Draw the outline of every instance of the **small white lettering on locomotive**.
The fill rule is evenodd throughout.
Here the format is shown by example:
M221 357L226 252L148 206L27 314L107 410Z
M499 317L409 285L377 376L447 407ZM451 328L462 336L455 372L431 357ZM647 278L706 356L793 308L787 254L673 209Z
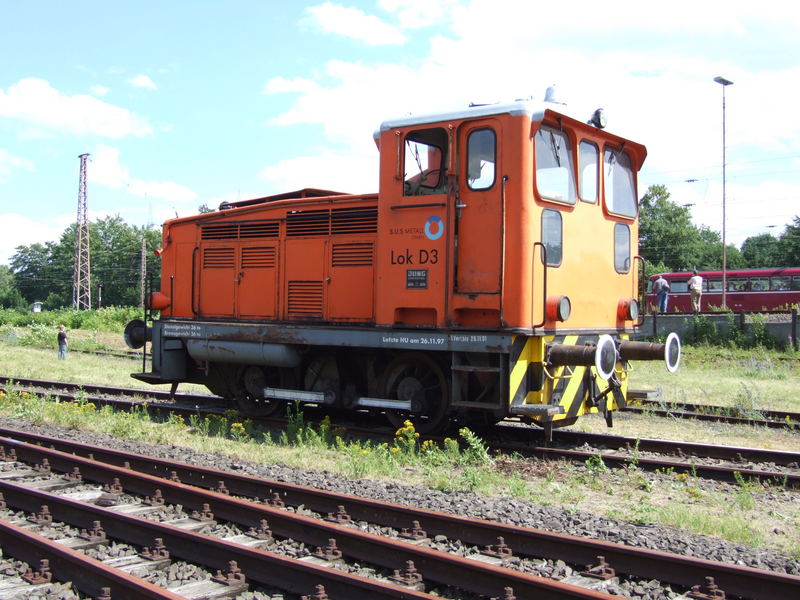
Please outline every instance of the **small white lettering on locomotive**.
M202 330L199 325L187 323L166 323L163 327L163 335L171 337L197 338L202 337Z

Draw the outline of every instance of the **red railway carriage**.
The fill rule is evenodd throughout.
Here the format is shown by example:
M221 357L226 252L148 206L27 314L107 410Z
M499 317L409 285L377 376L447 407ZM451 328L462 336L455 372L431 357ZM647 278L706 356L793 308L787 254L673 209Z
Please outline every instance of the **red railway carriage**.
M677 337L658 347L628 341L638 319L637 289L641 264L634 260L638 238L636 176L646 154L644 146L603 131L597 114L590 124L524 101L386 121L375 136L380 153L380 193L357 195L308 190L222 205L219 211L170 221L163 226L161 290L150 297L150 307L161 311L150 330L142 322L130 323L125 336L134 347L152 339L153 371L133 375L151 383L198 382L231 399L244 412L261 415L278 409L289 400L385 414L394 425L410 417L421 431L436 431L451 421L495 421L512 414L549 428L571 424L580 414L602 411L610 422L612 410L624 403L628 359L667 357L668 367L676 368L680 352Z
M786 310L800 305L800 267L784 268L733 270L726 271L727 290L726 297L726 304L729 309L736 311L763 311ZM668 305L668 312L690 313L692 309L688 287L688 280L692 275L691 271L662 274L670 286ZM703 279L703 293L701 299L701 310L705 311L717 309L722 306L722 271L704 271L698 273ZM656 296L652 292L652 284L659 275L653 275L649 280L646 301L651 311L655 311L657 304Z

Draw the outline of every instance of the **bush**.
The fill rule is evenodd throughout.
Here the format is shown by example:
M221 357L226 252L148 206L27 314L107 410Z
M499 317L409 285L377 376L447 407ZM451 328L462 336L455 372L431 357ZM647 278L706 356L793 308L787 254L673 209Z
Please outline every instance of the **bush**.
M719 330L714 322L704 315L695 315L693 318L693 328L686 336L686 343L698 345L719 343L721 339Z
M121 332L127 322L134 318L141 317L141 309L134 307L103 307L105 308L82 311L70 309L62 309L35 313L10 309L0 309L0 326L6 325L16 327L23 327L36 325L55 328L62 324L71 329L86 329L98 331Z

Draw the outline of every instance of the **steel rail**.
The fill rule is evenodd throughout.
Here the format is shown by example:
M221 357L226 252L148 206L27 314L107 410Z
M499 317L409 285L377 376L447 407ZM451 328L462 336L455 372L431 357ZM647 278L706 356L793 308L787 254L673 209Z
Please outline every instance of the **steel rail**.
M156 538L161 538L170 555L214 569L225 571L233 559L250 581L299 594L312 592L315 584L322 584L332 596L345 598L360 597L393 600L404 598L420 600L434 600L435 596L286 557L161 523L117 512L113 510L81 502L0 479L0 488L8 504L33 513L46 504L54 520L62 521L77 527L90 528L95 521L100 521L108 536L144 547L151 547Z
M784 465L800 464L800 453L785 451L676 441L582 432L563 429L554 431L554 440L566 443L586 443L605 446L610 448L645 451L664 454L675 454L741 462L746 460ZM59 388L71 387L94 393L104 393L124 395L144 394L166 400L170 398L169 393L152 391L101 386L80 386L72 384L34 380L15 380L22 385ZM154 410L168 409L184 416L203 414L222 414L219 410L198 406L188 407L154 404L147 405ZM539 431L526 428L498 425L504 436L517 438L514 443L526 442L532 435L538 436ZM144 403L91 397L90 401L109 405L122 410L129 410L134 406L141 407ZM176 395L175 399L182 402L207 401L220 398L215 396ZM350 426L349 431L362 435L383 437L377 431ZM286 420L272 418L264 420L270 423L282 423ZM62 399L75 400L74 396L67 394L58 394ZM491 442L493 447L503 447L503 442ZM519 446L507 446L516 451L522 450ZM0 386L4 380L9 380L0 376ZM530 449L534 452L540 448L534 446ZM775 474L767 473L770 477Z
M531 445L529 441L492 441L487 444L491 449L517 452L521 454L547 460L562 459L580 463L601 458L608 467L626 468L633 464L647 471L670 471L689 474L703 478L736 483L742 475L792 488L800 486L800 472L794 473L692 463L691 456L741 462L748 460L755 462L767 462L787 466L800 463L800 453L673 441L645 439L568 431L556 431L553 439L581 443L585 442L620 449L626 448L627 453L616 454L612 451L583 451ZM165 410L186 416L221 413L216 409L147 404L148 408L156 411ZM660 459L630 455L636 449L669 454L690 455L689 460ZM96 403L109 405L121 410L130 410L145 404L105 398L91 398ZM388 434L355 427L347 427L348 431L364 436L386 438ZM522 428L516 427L507 427L504 433L511 437ZM522 439L530 438L532 431L526 428ZM272 418L264 420L277 423L278 419ZM69 399L73 397L62 394L62 398Z
M691 460L681 459L653 458L635 456L626 451L618 453L613 450L586 451L545 447L532 447L525 444L504 443L492 445L493 447L547 460L568 460L578 463L601 459L607 467L622 468L637 467L646 471L684 473L705 479L736 483L742 478L769 482L789 488L800 488L800 472L783 472L696 463Z
M188 401L207 401L220 400L220 396L189 394L179 394L173 395L166 391L146 388L125 388L114 386L87 384L79 384L68 382L61 382L4 376L0 376L0 385L7 386L10 382L25 387L37 387L49 389L81 390L86 393L125 396L145 395L151 398L166 400L178 399Z
M166 502L200 509L206 503L217 518L249 527L256 527L265 519L273 533L315 546L325 546L332 537L345 555L390 569L401 569L410 560L426 580L488 596L501 595L504 588L511 587L518 597L559 600L573 599L588 600L608 599L608 595L576 586L434 550L407 542L378 536L338 524L296 514L278 508L236 498L207 488L226 480L215 472L213 481L206 480L202 488L99 462L97 458L102 449L94 449L93 460L7 438L0 438L0 443L14 450L19 461L34 462L47 458L52 468L69 473L77 466L84 479L107 483L117 478L127 492L154 497L157 489ZM16 485L0 481L0 491L4 492L8 503L21 502L13 492L18 492ZM224 560L217 555L210 566L220 568L233 558L251 576L236 554ZM106 525L106 517L93 516L93 520L101 520L108 534L114 536L114 530ZM153 537L164 537L150 533L150 539L132 538L143 544L152 542ZM65 507L74 505L85 506L65 499L64 514L69 514ZM183 549L186 540L179 539L175 542ZM145 462L156 460L151 457L138 457ZM39 507L35 503L26 505L29 509ZM50 510L56 518L63 518L58 516L51 505ZM264 483L255 481L256 489ZM497 543L496 535L491 544Z
M754 462L765 462L783 466L800 465L800 453L787 451L747 447L741 447L649 438L639 438L599 433L588 433L563 429L554 431L554 440L570 444L581 444L586 443L631 452L642 451L673 455L736 461L750 460Z
M784 411L764 410L753 409L753 417L746 414L731 414L734 408L716 405L702 405L686 403L664 402L656 400L638 399L627 405L623 411L638 414L652 414L657 416L681 418L688 418L705 421L720 422L732 424L763 426L769 428L800 428L800 413Z
M107 565L82 553L54 542L29 530L0 519L0 544L4 554L26 562L34 568L43 558L48 560L51 573L61 582L70 582L84 594L94 597L100 597L104 592L103 588L107 588L114 600L185 600L184 597Z
M600 554L617 570L635 577L651 578L688 587L701 583L709 575L730 594L753 598L788 598L800 595L800 577L613 543L436 512L286 483L151 457L20 432L24 438L35 443L51 444L65 452L72 452L116 465L128 464L131 469L168 477L174 472L183 482L206 488L224 483L230 493L251 498L268 500L276 495L289 505L304 507L323 514L336 513L342 505L353 520L362 520L397 529L410 528L415 520L430 536L441 535L482 547L496 543L500 535L517 555L544 556L574 564L594 563ZM9 436L8 430L0 430L4 435Z

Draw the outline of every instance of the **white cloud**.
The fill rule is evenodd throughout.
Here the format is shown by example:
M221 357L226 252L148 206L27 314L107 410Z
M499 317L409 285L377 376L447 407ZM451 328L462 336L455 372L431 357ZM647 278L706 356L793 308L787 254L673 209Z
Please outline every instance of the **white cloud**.
M75 213L51 216L38 216L34 219L14 213L4 213L0 215L0 220L3 224L3 233L0 237L0 264L8 264L17 246L58 240L66 227L75 220Z
M120 163L120 151L116 148L100 145L92 155L91 164L87 169L87 178L89 182L96 183L114 189L120 189L124 188L132 195L164 200L175 203L184 204L194 202L198 196L193 191L182 185L173 182L153 181L145 181L131 176L127 168Z
M385 22L376 16L367 14L355 7L346 7L334 4L330 2L325 3L307 8L306 13L311 24L324 32L338 35L362 42L370 46L391 45L403 45L408 39L399 28Z
M26 78L4 90L0 89L0 116L16 119L53 131L80 135L93 135L111 138L148 135L153 131L147 120L134 114L127 110L104 102L90 95L80 94L67 96L52 87L46 80L35 78Z
M34 167L33 162L29 160L11 155L6 149L0 147L0 183L5 183L12 173L13 170L23 169L29 171L33 171Z
M744 184L733 179L727 181L725 198L726 212L726 234L727 242L738 246L749 236L768 233L778 236L783 232L785 225L792 222L793 217L798 215L798 199L800 199L800 184L771 181L754 184ZM721 177L710 180L703 180L692 183L681 183L670 186L671 200L688 207L695 223L721 233L722 229L722 192Z
M379 7L388 12L394 13L402 27L411 29L427 27L450 20L452 11L459 6L461 0L380 0L378 3Z
M105 96L109 93L110 89L106 86L101 85L97 84L90 87L90 92L96 96Z
M296 77L290 80L279 76L269 79L263 91L264 94L291 93L309 93L319 89L319 84L311 80L299 77Z
M269 183L274 192L267 193L280 193L309 187L356 194L365 193L375 193L378 189L378 154L376 150L372 155L361 155L325 153L317 156L304 156L283 160L276 164L265 167L259 174L260 178Z
M157 89L156 85L149 76L142 74L134 77L129 80L129 83L135 87L145 88L153 90Z
M721 231L721 192L714 188L721 179L721 88L712 78L720 74L735 82L726 89L728 176L736 159L760 151L762 157L800 155L800 122L790 117L795 112L792 82L800 80L800 68L783 59L758 62L766 51L762 41L768 38L775 58L790 56L800 50L794 32L800 23L800 11L769 12L757 5L737 0L728 3L722 14L713 3L706 6L684 0L657 6L655 15L644 15L632 0L605 7L600 28L594 2L566 0L562 9L570 14L569 28L561 21L541 18L541 6L516 0L474 0L466 3L446 0L380 0L379 6L407 30L434 21L439 31L413 54L380 64L366 57L357 63L331 59L311 76L292 79L275 78L266 83L265 93L291 92L297 94L289 108L269 121L271 126L319 125L324 135L317 155L287 160L262 170L262 178L281 182L280 190L306 186L316 168L338 183L324 186L347 191L372 191L373 186L361 186L368 161L358 158L358 168L349 169L335 157L348 153L367 158L372 131L386 118L465 107L471 102L507 101L523 97L541 100L547 87L555 82L568 104L565 112L585 121L596 107L606 108L611 132L647 145L648 157L640 178L640 194L652 183L668 184L677 203L695 203L691 210L697 222ZM728 185L728 237L740 243L750 229L786 223L798 212L796 186L781 190L763 183L752 173ZM764 122L763 115L786 115L777 127ZM707 183L680 186L688 178L701 178ZM747 215L758 206L757 218Z

